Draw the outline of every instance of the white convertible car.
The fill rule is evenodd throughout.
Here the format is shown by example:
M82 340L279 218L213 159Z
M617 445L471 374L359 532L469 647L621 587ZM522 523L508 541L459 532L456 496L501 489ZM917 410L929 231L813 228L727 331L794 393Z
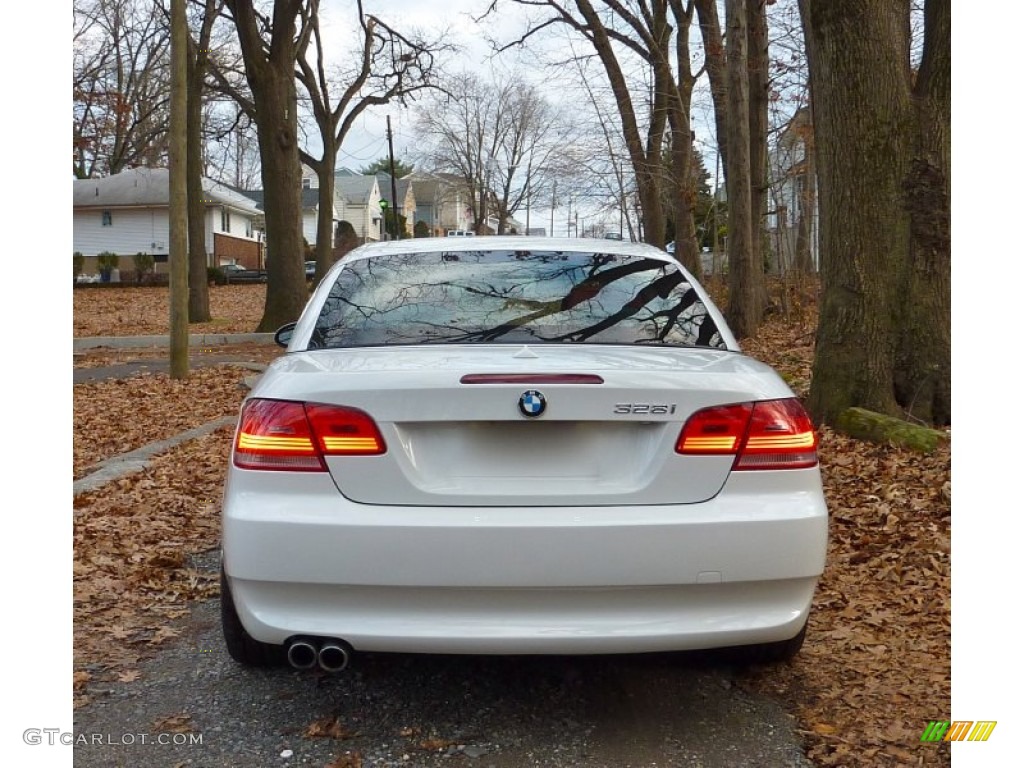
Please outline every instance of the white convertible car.
M242 405L224 492L222 614L226 646L238 662L341 670L355 651L522 654L632 653L746 646L754 660L788 659L801 647L815 588L825 562L828 523L812 423L790 389L769 366L745 356L703 288L667 254L650 246L610 240L504 237L406 240L363 246L335 265L315 291L299 321L277 332L288 351L270 366Z

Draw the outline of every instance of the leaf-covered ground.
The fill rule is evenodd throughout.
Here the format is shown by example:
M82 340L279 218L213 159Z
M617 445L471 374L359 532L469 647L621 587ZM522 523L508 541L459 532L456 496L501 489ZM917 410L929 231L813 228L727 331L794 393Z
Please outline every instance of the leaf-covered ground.
M179 433L225 416L236 414L243 397L242 376L252 371L226 364L195 369L186 380L173 380L165 373L141 374L126 378L84 383L74 386L73 466L75 479L82 477L98 462L141 447L151 442L169 438ZM177 403L178 407L168 407L168 403Z
M782 699L799 720L810 758L820 766L949 765L948 747L918 742L927 721L948 716L950 707L950 452L948 444L931 456L863 443L822 428L821 462L831 516L831 539L826 572L817 593L807 642L795 662L747 671L742 684ZM217 583L191 565L190 555L215 548L219 539L218 506L231 437L228 427L159 456L147 470L78 497L75 502L75 691L91 678L135 679L137 661L175 635L167 620L187 612L187 601L216 595ZM237 408L242 369L199 370L186 384L158 375L144 375L79 391L75 395L76 467L116 451L140 445ZM800 396L807 393L814 334L814 307L798 295L785 314L776 314L744 349L775 366ZM85 291L76 291L75 326L96 335L115 335L113 324L130 317L138 333L156 333L167 314L155 289L145 289L140 306L131 306L135 290L111 289L101 301L85 301ZM227 287L237 305L242 330L252 330L262 311L263 286ZM75 364L94 365L120 361L133 353L107 351L79 357ZM106 301L121 293L121 314L112 313ZM109 401L131 405L110 418Z
M131 336L167 334L169 327L169 289L165 286L130 287L126 286L82 285L73 290L73 324L75 337L100 336ZM249 333L255 331L263 313L267 285L255 283L209 287L210 313L212 318L211 322L190 324L190 333Z

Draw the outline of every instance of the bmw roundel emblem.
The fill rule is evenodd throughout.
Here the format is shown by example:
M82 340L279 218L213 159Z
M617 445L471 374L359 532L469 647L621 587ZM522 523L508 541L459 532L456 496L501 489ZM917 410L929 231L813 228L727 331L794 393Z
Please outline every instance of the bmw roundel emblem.
M528 390L521 395L519 399L518 406L521 413L525 416L531 418L540 416L546 410L546 400L543 394L536 390Z

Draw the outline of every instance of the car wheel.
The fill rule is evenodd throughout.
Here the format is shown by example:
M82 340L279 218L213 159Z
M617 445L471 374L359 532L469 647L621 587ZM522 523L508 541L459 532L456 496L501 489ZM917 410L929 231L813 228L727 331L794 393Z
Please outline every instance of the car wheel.
M795 657L803 645L807 630L806 622L797 634L788 640L741 647L736 649L744 662L750 664L767 664L778 663L790 660Z
M286 659L283 646L264 643L255 640L247 633L238 616L223 568L220 575L221 597L221 619L223 636L230 656L238 663L248 666L276 666L284 664Z

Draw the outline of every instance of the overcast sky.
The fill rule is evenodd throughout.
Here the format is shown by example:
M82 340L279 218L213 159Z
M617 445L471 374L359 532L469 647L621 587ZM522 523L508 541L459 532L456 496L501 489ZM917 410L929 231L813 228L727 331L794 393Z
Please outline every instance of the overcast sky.
M421 0L364 0L364 12L378 16L401 31L421 30L430 38L447 29L446 41L460 47L461 54L448 54L443 65L446 71L478 71L486 73L493 69L511 71L540 85L555 103L575 91L575 85L558 83L560 77L570 77L571 73L545 66L543 59L568 58L567 30L557 26L549 29L542 39L530 42L530 51L511 50L494 57L487 36L507 41L515 39L526 27L528 9L509 0L499 0L498 10L480 25L473 21L488 8L489 0L449 0L425 2ZM394 104L365 112L347 135L337 163L357 170L387 155L386 116L391 115L396 157L411 161L416 139L413 123L413 111ZM320 14L326 49L340 51L351 49L356 15L354 0L322 0ZM714 175L714 143L710 105L703 105L697 91L693 108L693 126L708 169ZM537 206L531 213L531 226L550 226L550 209ZM564 233L567 222L556 213L554 231ZM584 42L573 39L577 50L589 50ZM594 213L583 206L579 216L590 218ZM610 229L618 229L618 217L611 217ZM695 50L700 50L699 35L695 29ZM525 212L519 212L517 218L525 222ZM589 108L582 113L590 117Z
M448 0L428 2L421 0L364 0L364 12L377 16L403 33L421 29L429 39L447 29L446 41L462 48L462 54L450 54L451 58L445 65L448 70L486 69L489 49L472 18L486 10L488 0ZM365 112L345 141L338 163L355 168L364 166L387 154L385 115L390 114L395 135L395 157L403 157L414 138L411 113L395 104ZM350 47L356 18L355 3L351 0L324 0L321 5L321 22L328 49Z

